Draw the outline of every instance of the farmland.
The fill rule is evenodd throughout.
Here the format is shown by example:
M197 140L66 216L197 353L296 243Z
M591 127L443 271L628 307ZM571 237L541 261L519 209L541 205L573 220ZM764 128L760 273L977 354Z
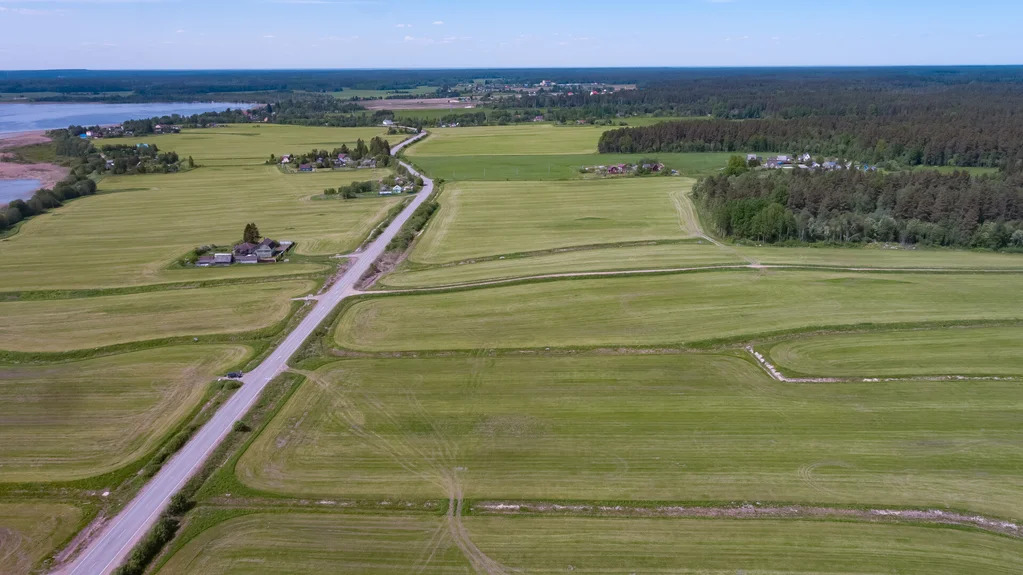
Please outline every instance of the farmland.
M740 265L746 263L737 255L707 242L687 241L667 243L653 243L637 246L595 246L589 249L579 249L531 254L519 257L489 259L456 265L426 267L422 269L405 268L382 278L378 285L396 288L425 287L459 284L498 279L506 279L548 274L698 267L709 267L723 265Z
M1013 288L1018 278L1010 275L909 274L905 275L800 271L779 272L717 271L656 276L558 281L447 293L371 299L356 303L337 325L336 340L343 348L376 351L602 346L607 345L675 345L723 338L752 337L763 333L865 323L883 324L969 320L1020 319L1023 302ZM432 335L425 342L420 335L425 331ZM404 320L409 316L417 317L413 324Z
M626 357L482 358L344 361L320 368L240 461L236 474L248 486L298 497L392 500L446 499L454 481L461 484L461 495L472 500L719 501L735 500L812 503L824 498L834 504L869 503L874 506L940 506L1015 516L1023 512L1015 496L1023 486L1014 472L1023 461L1023 451L1007 448L1023 438L1015 422L1023 400L1014 382L816 385L779 386L748 361L721 355L663 355Z
M442 263L482 256L541 250L597 243L687 238L694 234L680 218L676 204L685 201L679 197L688 191L692 182L673 178L612 180L598 183L576 182L552 184L488 183L461 184L448 187L442 197L441 211L420 242L413 256L413 261L419 263Z
M5 447L0 456L0 481L17 482L67 480L88 477L112 471L141 457L197 405L209 382L228 369L243 363L251 353L245 346L220 346L171 347L43 366L0 366L0 441Z
M584 154L595 153L598 139L608 128L596 126L556 126L549 123L522 126L500 127L470 127L438 130L412 152L412 157L482 155L520 155L524 153L540 155L551 154Z
M308 280L290 280L218 287L144 292L137 294L51 300L0 302L0 311L7 320L0 327L0 337L10 351L28 352L33 351L54 352L93 348L138 341L185 336L198 336L225 333L242 333L268 327L286 318L292 307L291 299L304 296L314 288L315 282Z
M790 572L1013 573L1023 555L1023 444L1020 346L1020 255L938 250L767 247L717 243L704 235L688 195L694 179L675 176L595 178L578 167L640 159L594 153L602 127L525 126L441 129L407 153L431 177L448 179L438 194L439 209L391 273L353 298L292 359L290 377L231 433L223 455L154 571L159 573L398 572ZM177 175L106 177L97 195L30 221L1 248L24 266L0 262L5 279L0 346L39 363L0 365L0 441L17 447L0 456L0 482L88 479L141 462L211 394L210 379L267 352L287 318L339 262L329 256L352 252L399 199L326 200L319 191L387 172L288 174L263 163L266 156L370 138L376 131L263 125L214 129L154 139L162 149L191 150L202 168ZM250 220L267 236L299 242L288 264L199 270L173 264L195 244L232 242ZM657 158L688 177L717 172L729 154L666 154ZM844 379L825 383L782 381L758 365L745 346L761 352L786 375ZM575 272L658 272L573 278ZM85 357L54 361L42 351ZM75 250L62 254L54 230ZM415 288L460 285L458 289L417 292ZM551 275L500 285L485 282Z
M595 519L471 517L464 524L483 554L507 569L532 573L681 572L834 572L837 564L843 572L873 573L893 570L906 574L1014 573L1021 568L1017 545L1009 540L961 531L938 531L916 526L778 521ZM455 554L454 543L430 539L443 526L440 519L405 517L377 518L291 513L247 516L220 523L186 545L159 573L164 574L277 573L281 571L387 573L400 572L463 573L471 566Z
M234 387L210 384L229 370L239 370L274 343L303 304L292 300L315 292L344 259L332 257L354 251L401 200L394 198L371 198L347 201L322 199L322 189L387 176L389 169L288 174L264 162L269 155L336 147L381 134L379 129L304 128L250 125L202 130L116 142L143 141L194 159L199 168L179 173L103 177L97 195L79 199L32 219L0 243L0 317L0 428L0 573L23 573L37 568L96 514L113 512L179 444L187 422L205 416L200 408L219 405ZM197 246L236 244L248 222L256 222L264 236L297 243L285 262L269 265L198 268L179 262Z
M237 241L246 222L256 222L265 236L297 242L296 253L314 255L345 253L355 248L397 199L371 199L355 201L313 200L324 188L382 175L378 173L346 173L284 174L269 165L227 168L205 168L181 174L112 177L103 180L102 195L69 203L65 208L35 218L2 245L6 256L0 264L5 290L108 287L315 272L324 268L314 264L261 266L256 269L218 268L206 270L167 268L197 245L230 244ZM75 244L76 250L63 249Z
M834 377L899 377L952 375L973 376L1023 376L1023 361L1018 352L1023 342L1023 326L1004 327L930 329L864 333L836 334L786 340L770 346L769 357L785 370L795 373Z
M52 504L36 502L12 503L0 502L0 573L27 573L38 562L51 552L53 547L69 537L80 527L81 511L72 505L56 503Z

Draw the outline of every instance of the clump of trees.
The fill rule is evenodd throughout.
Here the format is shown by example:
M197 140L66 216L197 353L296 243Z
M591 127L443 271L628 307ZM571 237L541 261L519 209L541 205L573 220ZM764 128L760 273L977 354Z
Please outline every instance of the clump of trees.
M390 151L391 147L388 141L380 137L373 137L368 144L362 139L358 139L353 149L349 147L345 143L329 152L324 149L314 149L302 154L291 154L291 164L309 164L318 168L331 168L341 154L347 155L350 161L357 162L371 158L376 160L378 167L386 167L390 165L391 161ZM279 160L272 153L267 164L276 164Z
M371 181L361 181L352 183L336 188L328 188L324 190L324 194L328 196L339 196L345 199L351 199L355 198L360 194L372 193L376 187L375 183Z
M402 228L389 243L386 249L388 251L404 251L409 247L416 236L425 226L432 216L440 207L438 202L433 199L429 199L416 209Z
M244 227L242 241L245 243L250 243L254 244L259 243L262 237L257 225L254 223L249 223Z
M694 187L694 197L719 233L736 238L767 242L899 242L910 244L985 248L995 250L1023 248L1023 174L1015 173L974 177L962 171L945 174L931 170L891 173L845 170L830 172L795 170L791 171L753 171L732 175L724 173L703 179Z

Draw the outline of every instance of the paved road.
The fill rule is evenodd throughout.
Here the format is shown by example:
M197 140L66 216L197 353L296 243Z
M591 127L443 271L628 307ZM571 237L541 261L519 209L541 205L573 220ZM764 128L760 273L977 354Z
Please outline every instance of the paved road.
M73 562L58 572L73 575L106 575L116 568L157 519L171 498L202 465L208 456L231 431L233 424L251 408L268 383L287 368L287 361L340 302L356 293L355 285L413 213L433 192L433 181L423 176L425 186L383 232L359 254L353 264L327 292L319 296L314 308L271 354L256 368L244 376L242 385L236 392L176 455L172 457L117 516L110 520ZM423 133L392 148L392 155L427 134ZM410 166L401 162L413 175L421 175Z

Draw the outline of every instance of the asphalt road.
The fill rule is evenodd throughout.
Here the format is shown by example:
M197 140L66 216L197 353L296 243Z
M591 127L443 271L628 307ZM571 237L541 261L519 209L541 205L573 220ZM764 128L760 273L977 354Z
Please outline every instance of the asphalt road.
M340 302L356 293L354 287L373 262L382 255L387 245L418 207L425 202L433 190L433 181L423 176L424 188L378 237L361 251L352 265L327 292L319 296L313 309L270 355L256 368L244 376L241 387L192 438L188 443L175 454L122 511L105 525L73 562L57 572L72 575L105 575L117 568L157 519L172 497L199 469L210 454L231 431L234 423L247 413L270 381L287 369L287 361ZM394 156L404 147L424 137L423 133L392 148L391 152ZM422 176L409 165L401 162L412 174Z

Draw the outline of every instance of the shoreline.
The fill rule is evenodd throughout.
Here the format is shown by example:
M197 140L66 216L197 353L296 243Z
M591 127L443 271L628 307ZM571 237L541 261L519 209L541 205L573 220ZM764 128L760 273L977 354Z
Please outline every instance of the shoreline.
M54 164L44 163L19 163L7 161L4 151L24 146L45 143L51 140L45 136L45 130L35 130L29 131L0 134L0 180L38 180L40 183L39 187L26 194L22 199L27 200L39 189L51 188L70 174L70 168ZM4 201L1 205L7 205Z

